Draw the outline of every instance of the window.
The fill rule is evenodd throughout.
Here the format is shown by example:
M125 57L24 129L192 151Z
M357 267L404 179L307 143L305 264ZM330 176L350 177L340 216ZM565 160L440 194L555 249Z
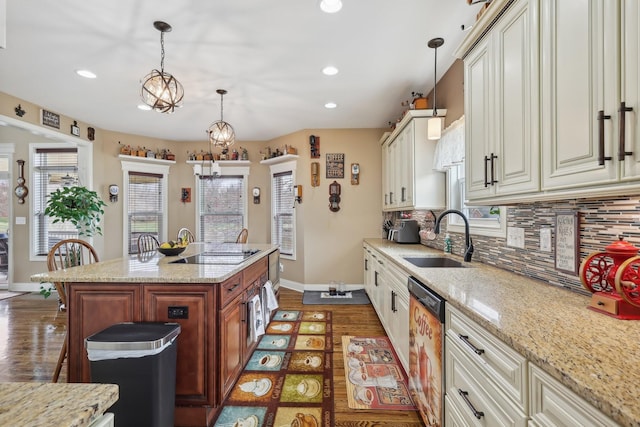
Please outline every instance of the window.
M506 237L506 208L502 206L473 206L464 204L465 196L465 186L464 163L449 166L447 174L449 208L462 211L469 220L471 233L490 236ZM464 221L458 215L449 215L447 218L448 230L453 232L464 233Z
M228 242L235 242L238 235L242 229L246 227L246 220L245 185L243 176L200 176L198 180L199 210L199 241L219 243Z
M124 187L122 196L124 201L123 206L124 217L123 224L123 253L128 254L137 253L137 240L140 234L146 233L154 235L161 242L167 240L167 229L166 212L168 211L167 196L169 166L165 165L128 161L122 161Z
M31 188L33 208L32 235L34 252L36 256L46 256L52 246L60 240L79 237L75 227L70 223L53 223L53 219L44 214L49 195L56 190L66 186L78 185L78 150L73 147L48 147L46 148L35 148L32 159L32 179Z
M148 173L129 171L128 176L127 191L128 221L128 254L137 253L137 243L138 237L142 234L151 234L162 242L161 233L163 226L162 193L162 182L163 176L159 174Z
M272 243L279 246L281 257L295 259L295 218L293 185L293 171L275 172L272 176L272 209L273 213L272 230Z

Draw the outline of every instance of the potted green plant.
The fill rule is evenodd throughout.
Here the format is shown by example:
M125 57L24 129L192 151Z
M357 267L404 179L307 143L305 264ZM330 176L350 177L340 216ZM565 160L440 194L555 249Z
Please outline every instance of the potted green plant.
M106 204L98 195L95 191L92 191L82 186L71 186L58 189L51 193L44 213L53 219L53 223L64 222L71 222L76 228L80 236L92 236L96 233L102 235L102 230L99 224L104 211Z
M58 189L51 193L44 213L53 219L53 223L64 222L69 222L74 225L80 236L85 236L89 237L97 234L102 235L102 231L100 223L106 204L98 195L95 191L92 191L82 186L71 186ZM79 257L74 254L69 254L68 262L70 266L77 265ZM53 288L41 286L40 293L46 298L50 295Z

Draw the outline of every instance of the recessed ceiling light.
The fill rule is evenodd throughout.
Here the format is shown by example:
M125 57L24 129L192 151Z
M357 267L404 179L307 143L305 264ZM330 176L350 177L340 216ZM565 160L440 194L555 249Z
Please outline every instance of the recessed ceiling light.
M341 0L321 0L320 5L321 10L327 13L335 13L342 9L342 4Z
M327 66L322 70L323 74L330 76L336 75L339 71L336 67L332 66Z
M88 70L82 69L78 69L80 70L76 70L76 74L78 74L78 75L86 78L93 79L97 77L96 74Z
M329 102L324 105L325 107L325 108L329 109L333 109L337 107L337 104L333 102Z
M152 109L151 106L144 104L140 104L136 107L139 109L145 111L150 111Z

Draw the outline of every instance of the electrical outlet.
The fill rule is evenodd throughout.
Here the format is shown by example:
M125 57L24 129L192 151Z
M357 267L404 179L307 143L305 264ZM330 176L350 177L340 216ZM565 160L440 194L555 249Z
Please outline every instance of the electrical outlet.
M549 252L551 252L551 229L549 228L541 228L540 231L540 251Z
M518 227L507 227L507 246L519 248L524 249L525 245L524 234L524 228Z

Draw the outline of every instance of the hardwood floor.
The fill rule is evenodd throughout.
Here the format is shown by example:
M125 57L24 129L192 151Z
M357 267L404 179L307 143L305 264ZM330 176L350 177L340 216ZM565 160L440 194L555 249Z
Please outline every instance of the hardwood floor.
M28 294L0 301L0 382L26 381L47 382L51 381L55 365L65 334L66 313L57 311L57 300L53 298L45 299L39 294ZM335 419L335 426L350 427L418 427L424 425L416 411L366 411L349 409L347 404L341 336L346 335L377 336L386 335L372 306L352 305L322 305L306 306L302 304L302 293L281 288L280 306L285 309L314 309L332 311L333 315ZM60 382L66 381L66 366L64 366L60 378Z

